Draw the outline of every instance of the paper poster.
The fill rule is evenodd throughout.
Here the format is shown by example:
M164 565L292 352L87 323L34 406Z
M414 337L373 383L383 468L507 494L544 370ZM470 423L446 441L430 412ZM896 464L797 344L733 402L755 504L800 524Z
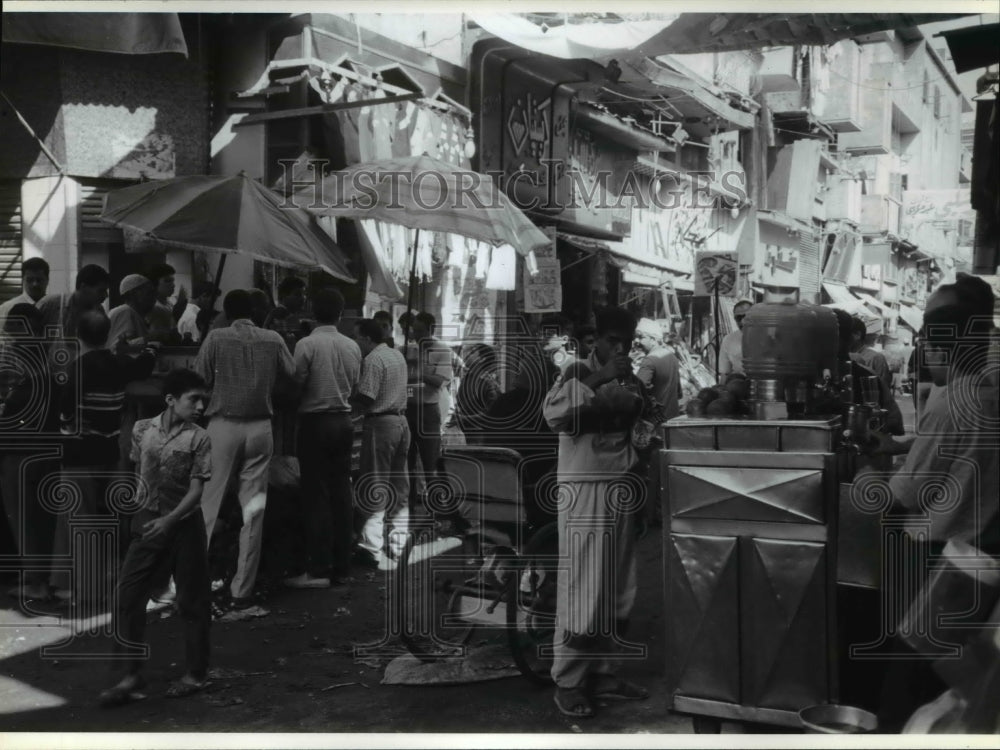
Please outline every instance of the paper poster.
M546 233L554 240L543 248L535 248L537 272L532 276L528 264L523 262L524 313L553 313L562 311L561 266L556 254L555 233L550 229Z
M736 292L738 276L738 255L734 252L700 251L695 253L694 294L698 296L714 295L718 284L717 292L721 296L736 296Z

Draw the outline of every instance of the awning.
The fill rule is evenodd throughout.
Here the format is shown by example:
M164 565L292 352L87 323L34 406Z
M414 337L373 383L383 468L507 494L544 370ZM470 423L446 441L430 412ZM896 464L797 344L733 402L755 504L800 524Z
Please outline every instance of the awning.
M823 306L837 308L860 318L867 324L880 318L859 297L846 286L828 281L823 281L822 286L833 301Z
M923 312L913 305L902 303L899 308L899 320L909 327L915 333L919 333L921 327L923 322Z
M858 295L861 300L870 307L884 317L891 318L895 316L895 310L889 307L875 297L874 293L863 289L858 289Z
M940 32L937 36L943 36L947 42L957 74L994 65L1000 62L1000 24L972 26Z
M386 298L398 300L403 298L403 293L395 281L390 271L388 257L382 244L375 221L371 220L357 220L355 224L359 227L358 238L363 260L371 281L370 289ZM332 217L320 217L321 221Z
M671 281L675 289L686 291L693 289L692 274L681 274L664 262L660 262L653 256L639 254L631 250L622 242L604 241L565 232L557 232L557 237L580 250L591 253L605 252L612 258L622 274L623 282L653 287L659 287Z
M89 13L16 12L3 14L2 36L3 42L51 46L107 53L130 54L180 53L186 57L188 53L178 14L174 13Z

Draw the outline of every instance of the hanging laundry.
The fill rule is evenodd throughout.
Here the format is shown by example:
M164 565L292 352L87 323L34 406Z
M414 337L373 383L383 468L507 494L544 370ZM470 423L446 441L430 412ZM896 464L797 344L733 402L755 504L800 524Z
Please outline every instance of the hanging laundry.
M516 286L516 252L512 245L505 244L493 249L491 261L486 280L486 288L495 290L512 291Z
M413 101L397 103L396 118L392 141L392 156L396 157L413 155L411 144L413 134L417 124L417 117L418 107Z
M429 113L425 107L419 106L417 108L415 123L412 130L410 141L411 155L419 156L425 152L426 148L425 144L428 137L429 131L432 125Z
M490 245L478 241L475 253L476 266L475 273L475 278L481 280L486 279L490 264Z
M393 127L391 120L394 116L396 111L395 105L380 105L372 107L372 125L375 159L388 159L392 157L391 135ZM374 98L385 98L389 95L384 89L380 88L374 92Z

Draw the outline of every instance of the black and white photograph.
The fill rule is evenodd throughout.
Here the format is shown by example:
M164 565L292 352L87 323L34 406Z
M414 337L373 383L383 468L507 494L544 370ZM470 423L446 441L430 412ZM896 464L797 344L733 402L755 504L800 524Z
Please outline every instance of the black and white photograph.
M7 747L991 747L1000 731L1000 9L995 2L646 3L411 2L77 2L4 2L0 51L0 745Z

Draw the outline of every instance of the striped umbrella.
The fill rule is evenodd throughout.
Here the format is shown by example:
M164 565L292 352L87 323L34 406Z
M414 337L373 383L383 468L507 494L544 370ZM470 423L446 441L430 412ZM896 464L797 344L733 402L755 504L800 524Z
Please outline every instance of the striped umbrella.
M291 196L294 202L311 213L345 218L378 220L416 229L409 287L409 310L413 307L419 230L452 233L479 240L495 246L510 245L520 254L528 256L535 250L551 245L551 239L535 226L494 183L489 176L457 167L424 154L416 157L401 157L358 164L326 176L319 184L306 186Z
M101 219L116 226L134 229L166 245L180 249L241 254L283 266L321 269L335 277L351 283L357 281L348 267L344 253L308 213L288 203L278 194L240 172L234 176L191 176L146 182L107 193ZM225 259L224 255L220 262L219 277Z

